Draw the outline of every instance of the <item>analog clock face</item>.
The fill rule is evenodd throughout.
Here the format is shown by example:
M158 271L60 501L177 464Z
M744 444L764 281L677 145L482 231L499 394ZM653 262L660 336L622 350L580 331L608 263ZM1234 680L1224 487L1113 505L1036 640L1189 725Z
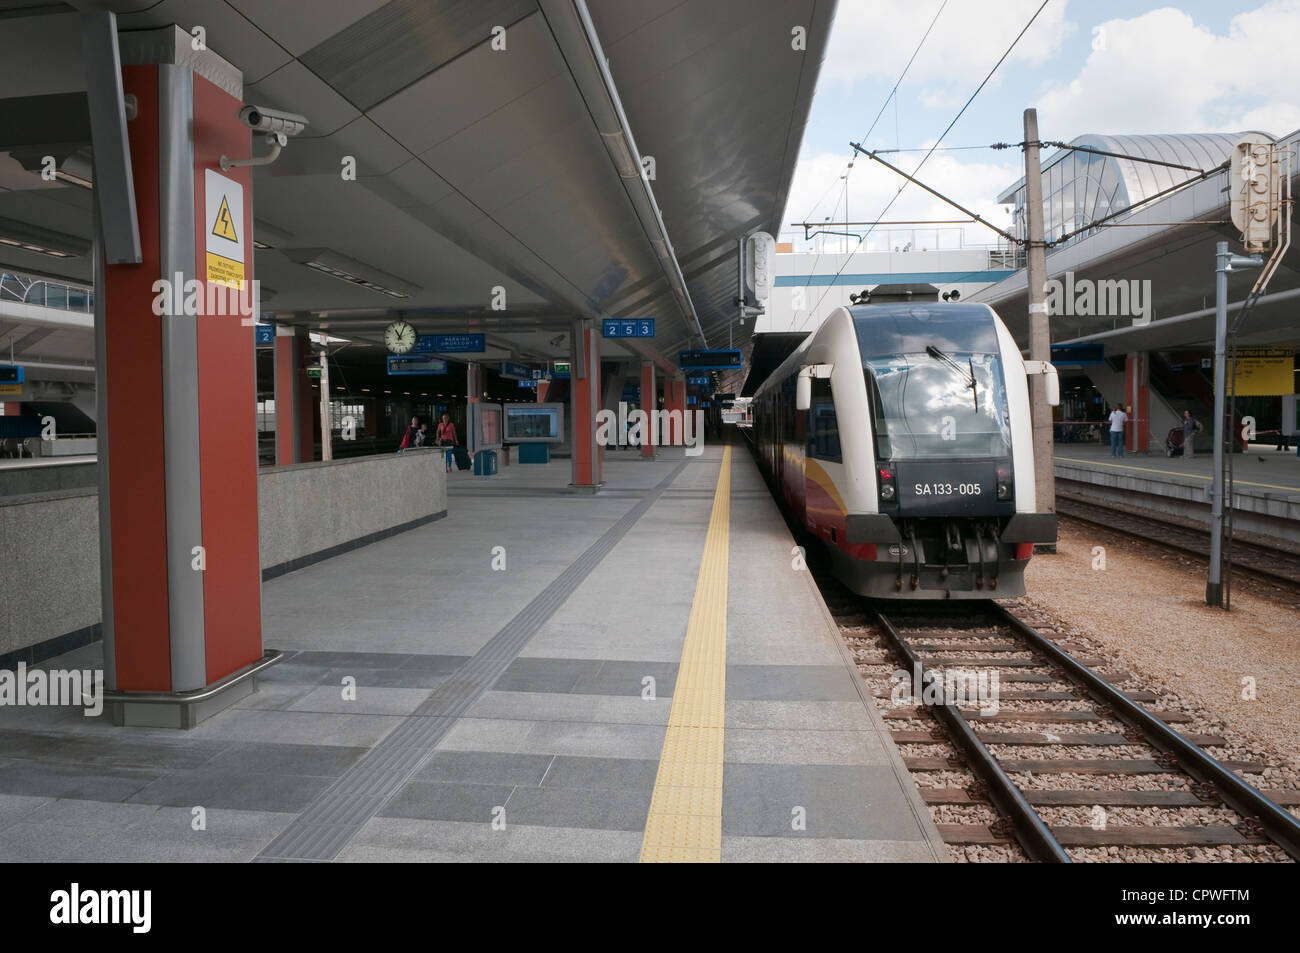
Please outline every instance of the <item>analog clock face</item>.
M409 323L398 321L388 326L385 332L385 343L389 351L398 354L403 354L412 350L416 343L417 335L415 329Z

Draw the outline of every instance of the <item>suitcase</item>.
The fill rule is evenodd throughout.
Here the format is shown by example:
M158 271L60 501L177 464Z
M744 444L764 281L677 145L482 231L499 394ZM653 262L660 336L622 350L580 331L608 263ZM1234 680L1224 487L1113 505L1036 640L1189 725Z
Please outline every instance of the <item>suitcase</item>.
M466 448L462 446L456 446L454 450L455 461L458 469L463 471L471 469L471 459Z

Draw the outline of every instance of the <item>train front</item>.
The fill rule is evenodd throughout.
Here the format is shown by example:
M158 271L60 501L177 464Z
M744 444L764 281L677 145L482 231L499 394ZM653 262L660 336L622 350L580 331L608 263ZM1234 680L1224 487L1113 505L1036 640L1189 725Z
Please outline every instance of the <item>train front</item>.
M1024 572L1036 537L1046 535L1042 514L1034 514L1034 487L1028 389L1018 349L993 310L981 304L871 305L853 309L869 408L870 449L878 495L878 516L849 530L849 537L875 536L876 560L861 565L858 590L873 596L915 598L970 598L1009 597L1024 594Z

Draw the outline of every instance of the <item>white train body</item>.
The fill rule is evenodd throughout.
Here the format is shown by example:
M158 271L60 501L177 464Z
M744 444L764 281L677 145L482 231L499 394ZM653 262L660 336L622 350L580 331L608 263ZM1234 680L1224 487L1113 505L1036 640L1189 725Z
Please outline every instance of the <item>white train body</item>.
M1036 500L1027 365L1002 321L988 305L923 300L839 307L754 393L752 436L761 466L781 504L812 534L828 546L837 576L858 594L890 598L991 598L1024 594L1023 573L1036 543L1056 540L1056 517Z

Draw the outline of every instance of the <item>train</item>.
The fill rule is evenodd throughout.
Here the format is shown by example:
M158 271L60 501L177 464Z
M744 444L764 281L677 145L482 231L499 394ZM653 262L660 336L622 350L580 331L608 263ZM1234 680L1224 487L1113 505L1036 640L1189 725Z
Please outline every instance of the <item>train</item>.
M1024 595L1024 573L1036 544L1056 540L1056 516L1036 500L1028 376L1042 373L1049 405L1059 402L1059 383L1051 363L1026 361L998 314L986 304L939 300L938 289L928 286L882 286L833 311L753 392L751 441L762 472L785 513L825 547L835 576L856 594L881 599L986 599Z

